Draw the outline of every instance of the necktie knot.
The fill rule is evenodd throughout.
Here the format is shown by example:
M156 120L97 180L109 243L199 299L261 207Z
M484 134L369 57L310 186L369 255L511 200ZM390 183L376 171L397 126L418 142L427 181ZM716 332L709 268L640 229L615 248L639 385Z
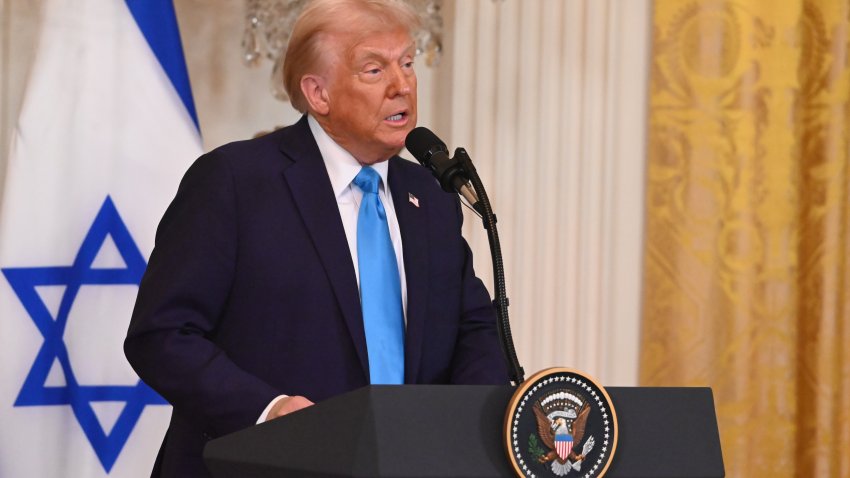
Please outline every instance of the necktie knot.
M367 166L363 166L353 181L364 193L373 193L377 194L380 177L379 173L371 167Z

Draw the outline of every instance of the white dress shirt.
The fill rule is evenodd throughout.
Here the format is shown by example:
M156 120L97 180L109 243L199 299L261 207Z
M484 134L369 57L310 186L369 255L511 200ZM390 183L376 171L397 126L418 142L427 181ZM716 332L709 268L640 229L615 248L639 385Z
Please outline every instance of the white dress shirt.
M313 136L317 143L329 176L343 225L359 287L359 272L357 246L357 224L360 204L363 194L359 187L353 184L354 179L363 167L351 154L339 145L329 136L312 116L308 114L308 123ZM401 295L405 325L407 314L407 301L406 284L401 235L387 179L388 161L383 161L371 166L380 174L379 197L385 209L391 239L394 249L400 277ZM264 410L256 423L262 423L275 403L287 395L282 395L275 398Z
M308 116L308 123L324 160L335 196L344 228L359 286L359 272L357 250L357 224L360 204L363 194L359 187L353 184L353 180L363 167L351 154L340 146L326 133L312 116ZM387 179L388 161L384 161L371 166L380 174L379 197L387 214L389 230L396 257L400 279L403 310L406 324L407 298L402 244L399 227Z

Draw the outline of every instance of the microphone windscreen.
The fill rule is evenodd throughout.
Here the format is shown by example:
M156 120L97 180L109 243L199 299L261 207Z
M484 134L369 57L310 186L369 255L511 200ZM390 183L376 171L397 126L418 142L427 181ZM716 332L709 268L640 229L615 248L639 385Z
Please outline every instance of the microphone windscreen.
M444 142L439 139L432 131L424 127L415 127L407 136L405 142L406 147L411 154L421 163L425 165L430 162L430 157L437 151L441 151L448 154L448 149Z

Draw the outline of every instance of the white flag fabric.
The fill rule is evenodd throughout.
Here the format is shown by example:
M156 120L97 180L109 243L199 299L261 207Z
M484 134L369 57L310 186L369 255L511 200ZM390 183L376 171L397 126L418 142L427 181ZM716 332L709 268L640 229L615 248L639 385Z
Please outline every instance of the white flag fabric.
M122 347L139 283L154 242L155 228L191 161L201 153L200 138L172 0L46 0L38 45L33 45L34 62L12 143L0 216L0 477L53 477L148 476L170 415L170 406L136 377L123 355Z

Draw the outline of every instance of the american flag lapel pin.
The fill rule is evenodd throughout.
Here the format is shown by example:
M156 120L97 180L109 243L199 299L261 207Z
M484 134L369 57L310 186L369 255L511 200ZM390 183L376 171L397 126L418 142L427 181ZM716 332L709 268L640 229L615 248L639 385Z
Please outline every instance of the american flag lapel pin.
M418 208L419 206L419 202L418 198L413 195L412 193L408 193L409 201L412 204L416 207Z

